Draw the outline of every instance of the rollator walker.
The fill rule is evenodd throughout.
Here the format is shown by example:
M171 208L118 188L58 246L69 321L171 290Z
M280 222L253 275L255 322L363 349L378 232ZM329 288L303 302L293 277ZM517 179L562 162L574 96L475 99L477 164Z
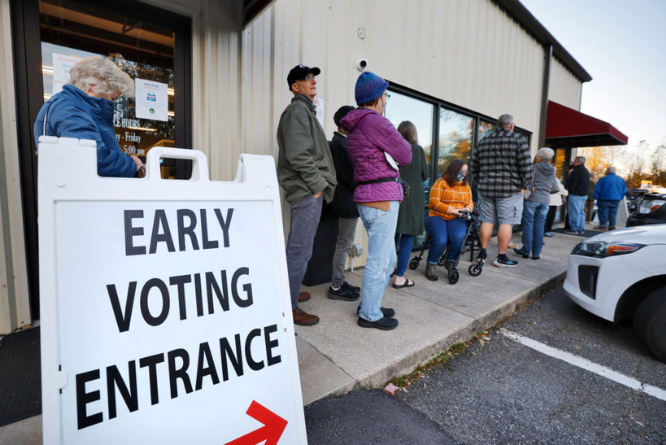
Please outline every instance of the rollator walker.
M457 268L462 255L468 251L470 252L470 261L474 262L469 266L468 271L470 275L475 277L480 275L485 261L474 261L474 256L475 250L480 251L480 240L478 228L477 229L478 216L467 210L460 210L461 215L457 217L466 221L467 228L463 242L463 246L456 259L453 267L448 275L450 284L457 284L459 277L459 273ZM423 257L425 251L430 245L432 241L430 234L428 234L427 238L419 254L410 260L409 267L413 270L417 269ZM448 245L436 264L443 267L448 254Z

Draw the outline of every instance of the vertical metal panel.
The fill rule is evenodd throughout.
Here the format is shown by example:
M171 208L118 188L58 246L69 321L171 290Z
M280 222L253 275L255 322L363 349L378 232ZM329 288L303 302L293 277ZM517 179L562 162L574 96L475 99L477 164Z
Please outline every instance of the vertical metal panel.
M552 64L550 90L549 99L563 105L579 111L582 89L582 82L578 79L558 60L555 57Z
M243 151L241 140L241 81L240 77L242 13L239 2L232 1L200 0L200 6L193 18L192 68L193 74L192 115L192 130L193 148L203 151L208 158L211 179L220 180L233 180L239 156Z
M26 265L25 237L22 205L19 160L15 87L10 6L10 0L0 0L0 173L0 334L6 334L17 328L31 323L28 280Z

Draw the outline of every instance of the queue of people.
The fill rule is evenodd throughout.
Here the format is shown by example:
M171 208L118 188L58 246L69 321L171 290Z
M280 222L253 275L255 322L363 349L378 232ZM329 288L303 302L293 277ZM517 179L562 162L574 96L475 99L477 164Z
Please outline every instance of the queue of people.
M514 117L505 113L498 118L497 130L481 140L473 154L470 165L458 158L451 161L433 185L426 203L423 185L430 175L424 151L418 143L416 125L405 120L396 128L385 116L388 82L368 70L360 74L355 85L356 106L342 106L333 117L337 130L329 143L317 117L315 103L319 68L297 65L287 75L287 86L293 97L281 115L277 130L278 147L277 176L291 210L289 233L286 245L286 255L293 319L296 325L311 326L319 323L319 317L305 312L298 306L312 297L300 289L313 249L314 240L325 203L339 219L328 298L335 300L357 301L358 326L390 331L399 325L394 310L381 304L391 276L396 275L392 287L399 289L414 286L415 282L405 277L415 237L426 230L431 239L425 273L427 280L438 280L437 265L446 251L445 268L450 273L463 247L467 223L461 216L475 209L468 177L472 173L479 195L480 242L481 249L476 261L483 264L487 259L486 249L496 222L499 254L492 264L497 267L517 267L518 261L506 255L514 224L523 222L523 246L513 251L524 258L539 260L544 237L552 236L552 225L556 209L569 196L569 219L572 233L582 232L585 222L585 201L591 196L598 201L600 229L614 229L618 202L626 193L624 182L610 166L606 175L588 191L589 176L584 157L577 157L568 180L568 193L556 176L551 161L555 152L549 148L540 149L531 165L529 147L524 137L515 131ZM38 115L34 129L36 140L42 135L95 140L97 144L97 168L99 176L144 177L146 168L138 157L125 154L120 147L113 128L114 103L121 95L131 97L134 92L134 81L109 59L89 56L73 66L69 83L45 103ZM351 286L345 279L346 256L353 244L359 217L368 235L368 254L361 287Z

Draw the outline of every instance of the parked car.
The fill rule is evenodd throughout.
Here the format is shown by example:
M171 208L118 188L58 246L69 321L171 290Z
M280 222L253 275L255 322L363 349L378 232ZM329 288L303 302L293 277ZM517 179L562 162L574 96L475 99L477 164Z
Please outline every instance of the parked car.
M629 214L635 211L637 207L637 204L640 198L647 193L649 193L649 190L644 188L635 188L627 190L627 196L626 196Z
M603 233L590 238L577 245L570 256L564 290L575 303L593 314L610 321L633 320L634 327L640 338L656 356L660 360L666 363L666 225L647 225Z
M658 193L649 193L642 196L637 203L636 210L628 217L626 225L627 227L638 226L649 224L666 224L666 194Z

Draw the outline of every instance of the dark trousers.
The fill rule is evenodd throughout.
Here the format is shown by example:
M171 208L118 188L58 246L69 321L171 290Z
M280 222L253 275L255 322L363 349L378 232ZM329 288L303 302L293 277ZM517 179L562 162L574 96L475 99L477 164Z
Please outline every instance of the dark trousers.
M594 199L588 199L586 202L585 207L586 223L591 223L593 218Z
M557 206L549 206L549 209L546 218L544 228L544 232L552 232L552 228L557 210Z

